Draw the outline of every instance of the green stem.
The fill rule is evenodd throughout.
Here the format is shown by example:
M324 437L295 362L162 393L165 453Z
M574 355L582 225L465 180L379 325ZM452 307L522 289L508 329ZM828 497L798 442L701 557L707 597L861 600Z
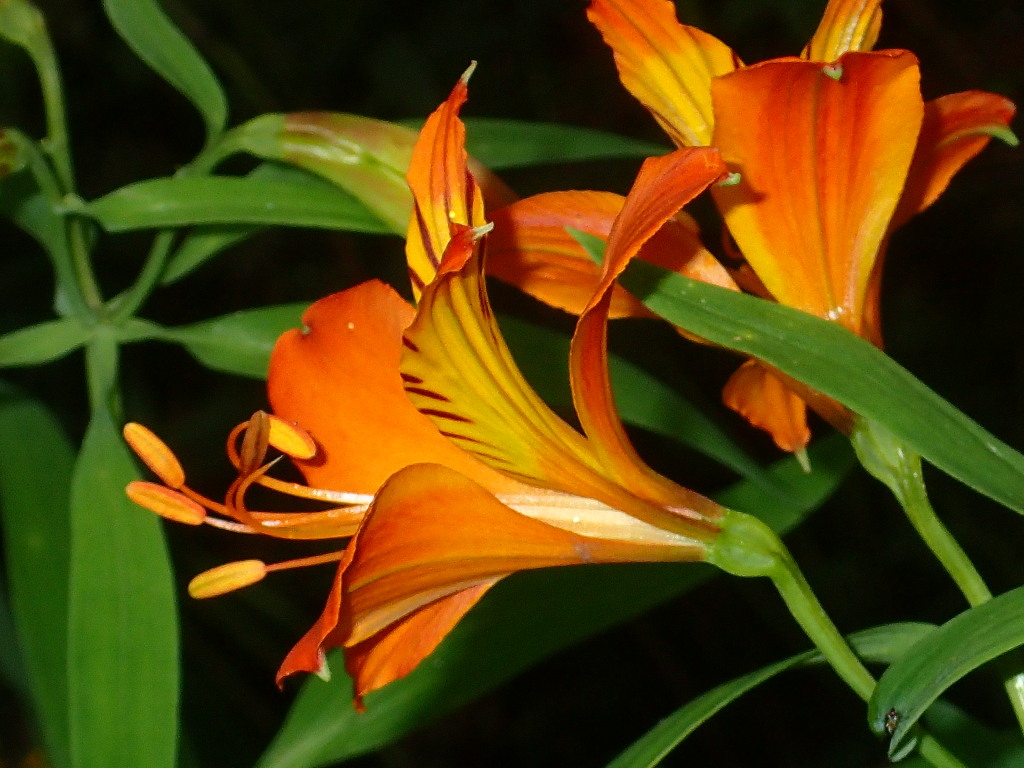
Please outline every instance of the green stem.
M890 488L915 530L953 580L973 608L992 599L992 594L978 571L956 539L938 517L930 503L923 475L920 456L905 446L879 424L860 418L855 425L851 440L860 461L867 471ZM1003 683L1020 728L1024 733L1024 671L1024 659L1018 654L1013 654L1003 661Z
M844 682L865 702L869 700L876 684L874 677L852 650L820 603L788 550L777 534L757 518L728 509L720 522L722 532L709 549L707 560L733 576L767 576L778 590L787 608L807 635ZM929 734L922 734L919 743L921 756L936 768L963 768L960 762Z

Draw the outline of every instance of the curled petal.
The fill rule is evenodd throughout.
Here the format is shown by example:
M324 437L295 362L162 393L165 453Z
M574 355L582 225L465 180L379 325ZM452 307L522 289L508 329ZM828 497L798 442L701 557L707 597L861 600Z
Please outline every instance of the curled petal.
M409 272L414 294L418 298L423 288L433 280L455 226L480 226L484 224L483 202L479 189L468 169L468 159L465 149L465 127L457 115L468 96L468 79L472 71L472 66L458 82L447 99L426 121L414 148L407 178L414 197L414 209L407 236L406 253Z
M365 695L409 674L424 659L431 654L469 609L475 605L489 588L500 579L495 578L465 589L421 607L370 638L346 648L345 653L346 668L353 681L354 701L357 709L363 710L362 700Z
M728 381L723 391L723 401L728 407L737 412L753 425L770 433L777 446L785 451L796 452L805 448L811 437L807 424L805 403L794 393L768 367L756 360L748 360Z
M876 43L882 23L881 0L830 0L817 29L806 47L801 54L802 58L819 62L833 62L846 53L852 51L870 51Z
M852 330L859 331L868 280L906 178L915 147L923 113L916 58L906 50L871 53L848 53L834 67L793 59L766 62L719 78L712 86L718 122L714 139L728 165L740 173L739 184L714 188L715 197L740 250L770 293L780 302L842 323Z
M715 119L711 104L710 87L712 79L736 68L738 61L730 48L714 37L694 27L682 25L677 20L673 3L668 0L593 0L586 13L613 51L621 82L651 113L677 146L697 146L710 144Z
M1016 111L1014 104L1003 96L980 91L968 91L944 96L926 103L922 128L906 184L893 223L894 227L900 225L917 213L930 206L945 189L953 176L988 144L992 137L999 137L1011 144L1016 144L1016 139L1009 130L1009 125Z
M276 415L313 435L320 449L312 460L296 461L311 486L371 494L393 473L408 464L429 460L443 462L497 491L519 487L455 447L409 402L403 385L415 387L415 380L403 381L398 370L402 347L402 334L415 311L389 287L375 280L316 301L304 314L303 327L282 334L272 354L268 384L269 397Z
M582 426L606 470L622 485L655 504L690 509L697 516L716 517L719 511L716 505L698 494L685 490L666 480L649 468L637 455L628 439L614 404L607 359L607 324L612 285L630 261L671 216L723 175L725 168L716 150L708 148L687 148L645 161L612 230L606 251L601 282L593 298L581 316L572 341L570 357L570 372L574 402Z
M356 691L361 694L408 672L437 644L466 610L497 580L516 571L545 567L600 562L689 561L702 558L704 547L693 541L677 545L649 544L584 537L514 512L476 483L440 465L414 465L399 472L384 485L364 523L351 544L351 558L343 565L341 619L338 624L345 647L357 649L349 669L356 674ZM416 643L400 642L416 630Z

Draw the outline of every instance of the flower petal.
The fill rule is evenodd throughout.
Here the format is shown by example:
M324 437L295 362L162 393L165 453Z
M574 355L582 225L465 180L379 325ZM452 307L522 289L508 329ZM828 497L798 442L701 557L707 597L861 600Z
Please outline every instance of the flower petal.
M706 145L710 143L715 119L711 104L710 85L713 78L733 70L739 63L730 48L714 37L694 27L682 25L677 20L673 3L668 0L593 0L586 13L613 51L621 82L651 113L677 146Z
M981 151L995 135L1013 144L1017 141L1009 129L1009 125L1016 111L1014 104L1003 96L980 91L968 91L944 96L926 103L922 128L906 185L895 216L893 226L898 226L933 203L945 189L953 176L971 159Z
M346 648L345 653L346 668L353 681L354 698L357 709L362 709L362 700L365 695L407 675L415 669L421 661L431 654L458 622L499 579L495 578L455 593L420 608L368 639Z
M859 330L868 279L900 194L916 144L923 111L916 57L905 51L845 54L835 67L792 59L766 62L719 78L713 86L717 125L714 139L727 163L741 173L740 183L713 190L730 230L745 258L777 301Z
M768 431L778 447L786 451L795 452L805 448L811 437L807 424L805 403L794 393L767 366L756 360L748 360L728 381L723 391L723 400L726 406L737 412L754 426Z
M495 229L487 237L487 274L496 277L557 308L578 315L592 298L600 280L601 270L566 228L572 228L607 240L615 218L621 211L625 198L614 193L586 191L540 193L489 214ZM640 251L639 258L691 277L726 287L736 287L729 273L702 245L696 225L686 214L680 214L667 221ZM613 285L609 318L652 316L644 305L618 285Z
M398 368L402 346L402 334L415 311L389 287L375 280L316 301L303 315L304 328L289 331L280 337L272 354L268 384L269 397L275 414L302 427L316 439L319 449L312 461L296 461L311 486L371 494L394 472L407 465L428 460L445 463L496 491L510 491L522 488L452 445L408 400Z
M625 198L610 192L566 191L545 193L522 199L489 215L495 229L487 238L487 274L515 286L534 297L564 311L578 315L594 293L601 270L589 257L584 249L567 231L567 227L606 239ZM640 302L617 286L610 311L612 317L638 317L651 315Z
M428 118L421 131L414 149L407 176L414 200L414 209L407 236L406 255L414 295L418 298L424 286L432 281L455 225L476 227L484 224L483 202L478 186L468 170L468 160L465 148L465 127L457 116L468 95L467 82L474 67L470 67L458 82L445 102Z
M345 633L344 646L358 649L350 669L355 673L357 694L362 694L408 672L437 645L453 624L496 580L516 571L553 566L592 563L697 560L705 550L700 544L666 545L598 539L578 535L520 514L505 506L484 488L455 472L439 465L425 464L408 467L395 475L383 487L350 547L352 553L344 566L340 630Z
M597 291L580 318L571 344L570 371L574 402L582 426L603 466L622 485L656 505L688 508L701 517L715 518L721 509L699 494L683 489L654 472L638 456L629 441L615 407L608 367L607 348L607 329L608 313L615 281L631 260L669 218L723 175L725 168L716 150L709 148L687 148L645 161L615 223L606 249L602 279Z
M882 21L881 0L830 0L817 29L808 44L801 53L802 58L818 62L833 62L846 53L852 51L871 51L877 41Z
M499 331L487 297L480 254L473 242L483 233L467 229L457 234L447 249L436 280L424 290L417 316L405 334L401 368L410 400L425 415L431 418L443 435L490 466L524 483L600 501L612 508L650 524L678 534L705 539L717 534L716 527L683 518L674 512L641 499L610 476L586 438L555 414L525 381Z

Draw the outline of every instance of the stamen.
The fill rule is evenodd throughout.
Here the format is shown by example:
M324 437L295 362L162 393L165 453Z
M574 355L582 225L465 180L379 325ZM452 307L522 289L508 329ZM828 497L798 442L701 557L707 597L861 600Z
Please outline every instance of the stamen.
M176 458L170 448L149 429L138 423L128 423L124 427L122 432L125 440L140 460L170 488L177 489L185 483L185 473L180 463Z
M270 429L269 420L266 413L262 411L256 411L245 427L239 459L241 465L239 469L240 474L247 476L254 472L264 461L269 443L269 437Z
M316 444L310 435L296 425L271 414L268 416L269 426L268 443L277 450L294 459L305 460L313 458L317 451Z
M202 599L225 594L261 581L267 573L267 566L261 560L245 560L225 564L206 571L193 578L188 586L188 592L193 598Z
M203 506L175 490L153 483L133 480L125 489L127 497L140 506L170 520L190 525L200 525L206 520L207 514Z
M344 549L320 555L286 561L264 566L266 572L278 571L331 563L340 561L345 553Z

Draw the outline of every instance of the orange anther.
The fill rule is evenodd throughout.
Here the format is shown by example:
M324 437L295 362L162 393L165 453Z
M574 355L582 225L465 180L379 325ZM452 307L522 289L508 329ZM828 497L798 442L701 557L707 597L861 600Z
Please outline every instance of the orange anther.
M201 525L206 518L206 510L199 504L176 491L158 484L140 481L132 481L125 489L127 497L140 506L170 520L191 525Z
M182 487L185 482L184 470L168 446L149 429L137 423L128 423L123 428L123 437L142 462L168 486L176 489Z
M259 560L244 560L225 564L206 571L193 578L188 586L188 592L194 598L207 598L217 596L251 585L263 579L267 572L265 564Z
M296 425L271 414L269 418L269 431L268 442L272 446L289 457L302 460L311 459L316 455L316 444L312 438L307 432Z

